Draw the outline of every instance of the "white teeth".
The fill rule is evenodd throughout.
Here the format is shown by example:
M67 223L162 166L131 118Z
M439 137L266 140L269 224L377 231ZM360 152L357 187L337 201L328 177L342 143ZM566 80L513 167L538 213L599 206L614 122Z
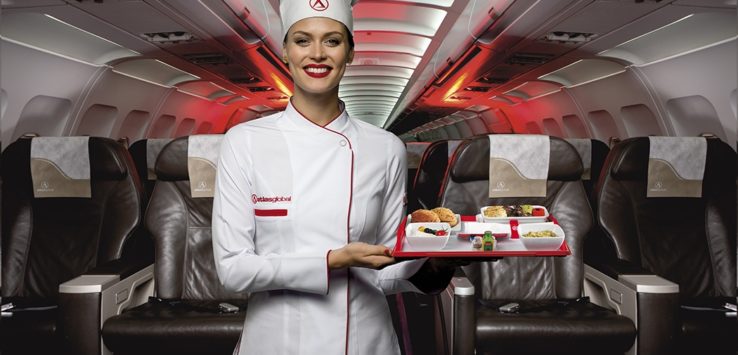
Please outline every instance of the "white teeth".
M306 71L311 73L320 74L324 73L328 71L328 68L319 68L309 67L305 69Z

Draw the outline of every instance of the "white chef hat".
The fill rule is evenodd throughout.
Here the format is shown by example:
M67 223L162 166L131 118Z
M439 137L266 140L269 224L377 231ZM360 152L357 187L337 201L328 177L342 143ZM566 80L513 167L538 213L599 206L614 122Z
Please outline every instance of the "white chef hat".
M280 14L282 22L283 36L286 36L290 27L295 23L305 18L318 17L324 17L332 19L342 23L346 26L349 32L353 32L352 4L356 0L280 0Z

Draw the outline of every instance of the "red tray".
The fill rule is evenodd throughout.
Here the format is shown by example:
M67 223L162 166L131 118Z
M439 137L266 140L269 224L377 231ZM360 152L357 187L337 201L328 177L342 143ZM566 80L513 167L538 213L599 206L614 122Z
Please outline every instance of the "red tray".
M408 259L424 257L434 257L473 258L477 259L482 258L498 259L502 257L521 256L530 256L534 257L549 256L566 256L572 254L565 240L558 250L508 250L480 251L468 250L470 251L456 250L424 251L404 251L405 241L405 229L407 218L406 216L402 221L397 230L397 239L395 247L392 254L395 258L402 259ZM510 220L511 230L510 240L518 239L517 226L518 224L516 220ZM471 222L476 221L476 216L461 216L461 222ZM558 224L554 217L550 216L548 220ZM451 235L450 238L457 238L457 235ZM498 244L504 242L498 240Z

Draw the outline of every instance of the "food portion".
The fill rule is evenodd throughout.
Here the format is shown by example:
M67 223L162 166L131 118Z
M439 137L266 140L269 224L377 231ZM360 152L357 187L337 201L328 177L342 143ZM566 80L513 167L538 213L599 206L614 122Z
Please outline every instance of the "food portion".
M418 231L422 233L427 234L434 236L445 236L448 234L446 230L440 229L433 229L422 226L420 226L419 228L418 226Z
M438 207L431 210L421 209L416 210L411 213L411 219L413 223L422 222L439 222L448 223L452 227L456 226L459 222L457 217L455 213L450 209L442 207Z
M506 217L508 216L506 211L503 206L488 206L484 211L484 216L487 217Z
M431 210L431 212L435 213L439 218L441 222L449 223L450 226L453 227L457 225L459 221L458 221L455 213L451 210L447 208L443 207L438 207Z
M557 237L556 233L554 231L548 230L543 230L539 231L533 231L525 233L521 236L528 238L552 237Z
M422 222L429 222L434 223L441 222L439 216L435 213L429 210L423 209L419 209L411 213L411 218L413 223Z
M545 208L541 207L535 207L532 205L525 204L523 205L512 205L502 206L500 205L488 206L484 210L484 217L490 218L507 217L524 217L545 216Z

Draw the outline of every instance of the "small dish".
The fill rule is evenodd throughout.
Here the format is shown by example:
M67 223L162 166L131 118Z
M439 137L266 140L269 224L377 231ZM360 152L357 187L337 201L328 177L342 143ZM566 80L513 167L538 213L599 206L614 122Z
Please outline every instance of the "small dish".
M408 223L406 227L405 239L406 239L409 246L416 251L435 251L443 249L446 245L449 239L451 229L448 223L440 223L421 222L417 223ZM435 230L442 230L446 232L444 236L440 236L422 232L418 228L423 227Z
M526 224L522 224L517 227L520 239L527 250L558 250L564 242L565 236L563 229L558 224L544 223L528 223ZM551 231L556 235L551 237L545 236L540 237L524 236L531 232L540 232L542 231Z

